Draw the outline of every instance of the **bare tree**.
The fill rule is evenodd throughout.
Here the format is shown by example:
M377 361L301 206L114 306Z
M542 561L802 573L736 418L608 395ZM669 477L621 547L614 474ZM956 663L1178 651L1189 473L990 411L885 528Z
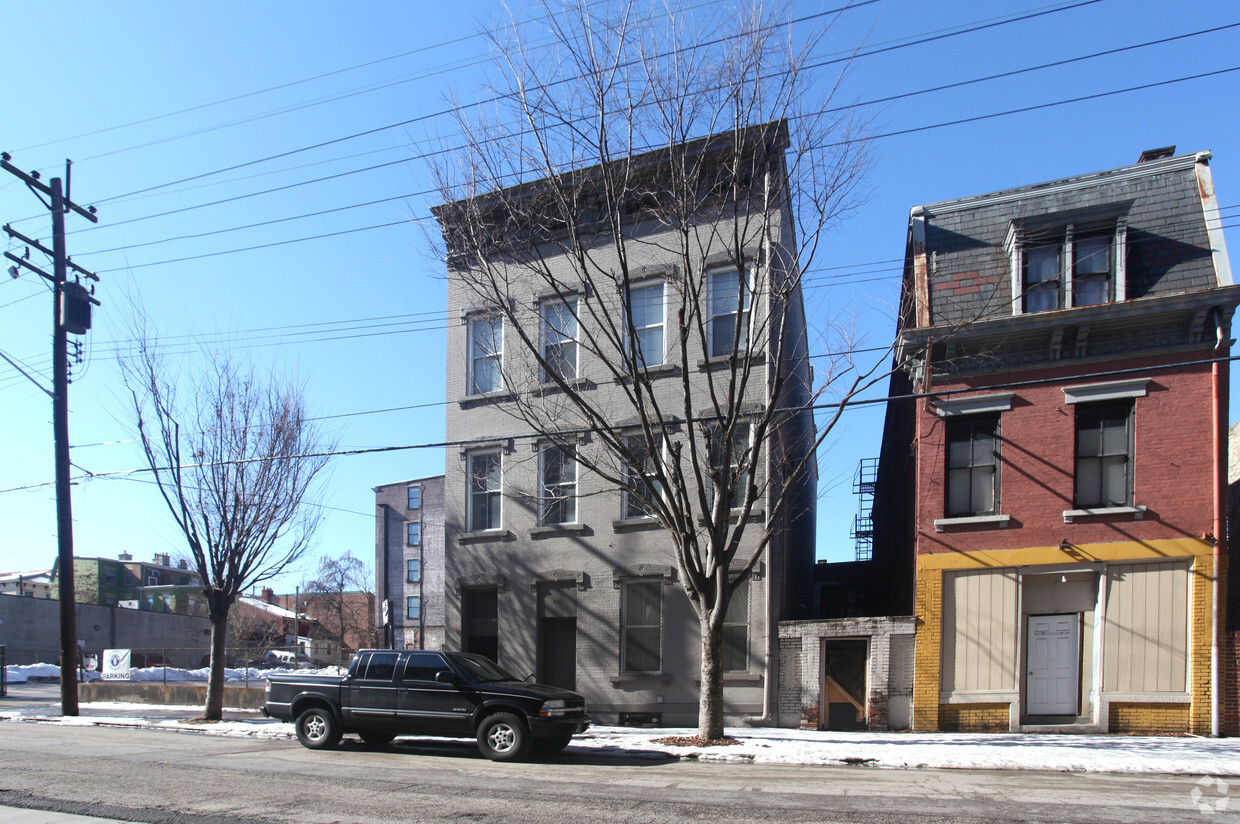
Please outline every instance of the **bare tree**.
M320 518L313 504L315 482L325 468L330 447L306 416L301 387L242 367L226 356L210 356L203 371L187 378L163 361L150 334L141 334L135 355L124 363L125 380L132 397L137 427L145 455L167 507L186 540L188 552L201 580L211 626L211 660L204 719L221 719L228 620L233 605L245 589L277 576L306 553Z
M286 640L280 622L271 618L268 614L258 608L248 604L243 600L239 600L229 612L228 625L228 648L235 659L247 662L271 647L283 645Z
M339 557L322 556L314 577L302 584L307 612L312 612L322 626L345 646L355 650L359 644L371 644L374 632L374 597L371 588L372 575L364 562L347 551Z
M681 580L699 618L701 637L700 739L723 737L722 667L725 620L732 595L748 578L770 544L812 506L815 454L850 399L887 374L880 359L859 367L847 351L822 361L813 377L801 289L823 234L859 202L867 164L866 125L830 103L836 82L808 74L806 64L824 32L794 33L785 9L669 7L648 18L645 4L577 2L547 10L553 45L546 49L517 24L495 41L501 64L487 106L456 107L465 147L435 168L444 205L437 208L450 288L466 292L460 302L496 323L471 324L471 379L502 386L511 399L502 406L562 459L623 490L628 507L640 508L671 536ZM548 485L529 493L542 511L564 505ZM812 404L827 391L837 404L815 430ZM667 323L653 324L647 314L657 298ZM653 281L646 265L653 259L671 273ZM579 365L587 363L606 377L587 382Z

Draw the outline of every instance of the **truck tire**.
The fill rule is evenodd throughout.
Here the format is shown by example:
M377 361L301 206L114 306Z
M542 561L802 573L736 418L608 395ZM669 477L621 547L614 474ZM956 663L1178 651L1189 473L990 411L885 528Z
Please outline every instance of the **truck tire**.
M568 734L549 738L543 738L535 739L532 746L533 752L537 755L545 757L555 756L560 753L568 746L572 739L572 734Z
M367 745L374 748L379 749L386 747L394 738L394 733L381 730L367 729L358 731L359 738Z
M296 733L299 741L304 747L312 749L330 749L336 746L340 740L342 733L340 726L329 709L321 707L311 707L300 714L296 721Z
M530 748L532 740L520 718L510 713L497 713L484 719L477 731L477 741L481 753L491 760L505 762L520 760L526 756Z

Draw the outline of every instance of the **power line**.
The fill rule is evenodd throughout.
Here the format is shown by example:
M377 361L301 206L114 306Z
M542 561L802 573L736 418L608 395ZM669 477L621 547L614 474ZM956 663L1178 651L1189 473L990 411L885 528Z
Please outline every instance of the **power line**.
M493 444L497 441L538 439L546 436L545 431L502 434L490 434L485 437L399 445L320 451L278 458L251 458L181 465L176 467L160 467L158 471L182 470L257 463L275 460L293 460L330 457L345 457L421 449L466 448ZM986 389L1017 389L1027 387L1164 371L1169 369L1240 361L1240 354L1153 365L1103 370L1073 375L1069 377L1058 376L988 384ZM980 391L976 386L956 389L938 390L884 396L879 398L850 399L779 408L776 413L795 413L807 410L848 409L889 403L893 401L946 397ZM149 467L86 474L73 479L77 482L143 474L157 471ZM0 494L44 488L52 481L0 489ZM557 430L557 434L565 436L594 432L595 428ZM710 415L696 419L703 421L714 420Z
M103 198L95 203L110 202L220 174L260 164L266 162L368 136L385 131L405 127L434 118L451 115L456 109L447 108L441 110L278 153L118 195ZM971 33L1008 24L1012 22L1023 22L1032 18L1071 10L1098 3L1103 0L1083 0L1064 6L1059 6L1030 13L1019 12L1014 15L976 26L963 24L971 27L961 32L937 34L918 40L903 42L870 52L876 54L936 41L966 33ZM879 0L863 0L840 7L799 18L796 22L805 22L813 19L831 16L872 4ZM708 44L695 44L670 52L668 56L691 50L699 49ZM481 106L501 100L503 96L494 96L477 102L470 106ZM557 81L563 83L579 77Z
M388 62L447 47L495 33L491 30L456 37L407 51L338 69L213 101L159 114L120 124L21 148L14 151L27 151L94 136L149 123L270 93L317 81ZM135 148L144 148L162 141L127 148L83 159L92 160L120 153ZM549 19L550 14L523 21L516 21L514 25L523 26ZM586 5L594 5L604 0L593 0Z
M1200 36L1238 27L1240 23L1233 23L1207 29L1102 51L1035 66L999 73L822 110L833 113L871 106L1043 70L1101 57ZM371 201L213 231L156 240L143 243L100 250L82 254L98 254L146 247L179 240L194 239L344 211L435 194L435 190L424 190ZM224 199L115 222L105 228L167 216L256 196L278 192L349 175L362 173L417 160L424 160L444 152L457 151L462 147L449 147L382 164Z
M322 343L445 330L446 311L436 311L260 328L234 333L217 333L211 336L218 339L228 336L231 348L236 350L285 345L291 343ZM860 277L884 272L899 273L903 271L904 258L817 268L803 276L802 282L806 290L843 287L890 280L893 276ZM130 338L99 342L92 351L103 356L119 357L134 340ZM849 272L833 275L818 275L813 273L853 269L880 263L896 263L901 265L861 272ZM163 340L183 341L172 346L189 347L202 338L196 335L182 335ZM1146 240L1129 240L1129 248L1136 248L1143 243L1160 242L1166 238L1177 239L1174 234L1164 233L1159 237ZM1191 217L1174 224L1167 224L1168 228L1196 227L1198 221ZM6 382L0 377L0 387L22 382L15 375ZM46 359L34 361L37 369L46 365ZM1234 211L1240 206L1226 206L1219 211ZM1222 225L1224 229L1240 227L1240 223ZM378 331L384 326L401 328ZM335 328L305 329L306 326ZM1189 239L1188 233L1178 239ZM358 334L340 334L343 332L358 332ZM238 342L237 335L246 336Z

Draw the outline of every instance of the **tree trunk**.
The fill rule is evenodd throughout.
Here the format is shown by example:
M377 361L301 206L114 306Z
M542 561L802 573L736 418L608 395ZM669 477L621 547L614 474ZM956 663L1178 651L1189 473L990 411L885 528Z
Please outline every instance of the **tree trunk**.
M704 740L718 740L724 738L723 702L722 619L717 620L705 610L700 619L701 635L701 694L699 704L699 715L698 736Z
M207 692L203 719L217 721L222 719L225 673L227 660L226 647L228 632L228 615L231 604L227 603L223 597L213 593L209 598L210 608L209 615L211 623L211 652Z

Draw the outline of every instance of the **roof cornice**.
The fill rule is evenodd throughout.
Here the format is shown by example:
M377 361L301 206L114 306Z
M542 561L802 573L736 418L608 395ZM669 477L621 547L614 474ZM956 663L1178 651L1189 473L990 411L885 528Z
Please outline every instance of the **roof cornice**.
M1009 202L1065 193L1088 188L1147 177L1157 174L1191 169L1199 163L1208 162L1212 155L1209 150L1080 176L1024 186L985 194L915 206L911 210L911 215L930 214L940 214L995 205Z
M1218 306L1233 308L1240 303L1240 285L1229 285L1194 291L1053 311L981 319L963 324L949 324L901 330L897 335L905 345L923 343L928 340L972 339L1045 329L1050 330L1069 324L1079 325L1122 321L1129 318L1143 318Z

